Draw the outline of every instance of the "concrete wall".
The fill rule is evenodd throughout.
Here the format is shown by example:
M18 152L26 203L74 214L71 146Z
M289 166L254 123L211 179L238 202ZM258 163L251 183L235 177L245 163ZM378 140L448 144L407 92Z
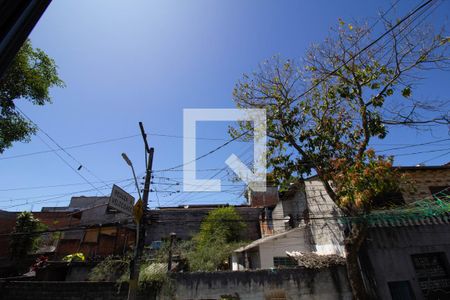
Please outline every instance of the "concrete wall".
M449 263L450 261L450 225L446 224L439 225L408 226L398 227L371 228L368 237L364 246L366 274L373 279L372 284L378 294L379 299L391 300L391 296L388 286L388 282L399 281L409 281L417 300L424 299L412 261L411 255L415 254L439 252L444 252Z
M232 298L226 298L229 299L252 300L288 299L292 300L303 299L351 299L351 294L349 290L346 278L346 273L344 268L337 267L318 271L305 269L287 269L232 272L198 273L178 273L173 276L176 281L175 299L179 300L196 299L221 299L227 296Z
M343 229L336 219L340 214L339 209L326 192L322 182L320 180L312 178L305 181L305 190L310 219L311 241L315 248L314 252L321 254L333 254L344 255L343 234Z
M195 273L173 273L171 287L165 287L157 299L165 299L188 300L200 299L219 300L226 296L235 297L230 299L250 300L255 299L288 299L292 300L303 299L352 299L346 278L345 268L339 267L320 270L296 269L265 270L255 271L233 272ZM120 286L112 282L83 282L16 281L12 282L0 282L0 300L79 300L83 299L102 300L126 300L128 286L124 284ZM156 290L148 288L140 293L138 300L150 300L155 299Z
M294 227L298 226L300 222L298 221L303 217L303 213L306 208L306 203L305 194L303 188L293 192L289 197L282 197L278 203L275 207L272 213L273 225L274 234L280 233L290 229L289 224L287 217L291 217Z
M80 300L84 299L107 300L123 300L127 299L127 286L125 285L119 290L116 284L111 282L52 282L46 281L40 282L24 281L22 282L0 282L0 300L51 300L55 299L62 300Z

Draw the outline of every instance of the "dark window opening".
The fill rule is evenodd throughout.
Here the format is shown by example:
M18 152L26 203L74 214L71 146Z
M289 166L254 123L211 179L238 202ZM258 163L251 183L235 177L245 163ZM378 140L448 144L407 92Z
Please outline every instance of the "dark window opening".
M273 258L274 266L275 268L292 267L296 267L298 266L297 262L293 259L289 257L275 257Z
M374 208L385 208L404 205L405 203L402 193L399 191L394 191L392 192L386 192L379 195L372 199L372 204Z
M289 221L288 219L285 225L286 230L292 229L296 227L295 221L293 216L294 215L290 214L286 217L289 217Z
M429 189L434 198L436 198L442 200L449 200L450 198L450 186L430 186Z
M274 207L265 207L260 216L260 226L262 235L264 236L273 234L273 219L272 215Z
M409 281L397 281L393 282L388 282L388 284L392 300L411 300L415 299L411 286Z

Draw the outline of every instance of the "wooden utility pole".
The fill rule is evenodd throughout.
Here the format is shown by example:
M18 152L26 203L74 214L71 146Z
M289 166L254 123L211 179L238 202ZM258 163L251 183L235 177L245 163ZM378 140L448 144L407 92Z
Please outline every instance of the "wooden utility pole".
M145 147L145 152L146 172L143 195L143 213L138 223L137 229L139 233L138 232L138 236L133 257L130 263L130 276L129 285L128 300L134 300L137 298L138 284L139 275L142 255L145 243L146 223L146 214L148 210L148 201L150 189L150 183L151 179L154 150L155 149L148 146L147 137L142 122L139 122L141 133L144 141Z

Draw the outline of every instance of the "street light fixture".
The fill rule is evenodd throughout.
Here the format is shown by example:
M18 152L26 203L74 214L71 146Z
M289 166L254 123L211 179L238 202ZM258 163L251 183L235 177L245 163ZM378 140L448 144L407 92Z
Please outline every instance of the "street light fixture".
M126 154L127 153L121 153L122 157L127 164L131 167L135 183L136 188L139 196L139 199L142 199L138 183L135 172L133 165L131 161Z

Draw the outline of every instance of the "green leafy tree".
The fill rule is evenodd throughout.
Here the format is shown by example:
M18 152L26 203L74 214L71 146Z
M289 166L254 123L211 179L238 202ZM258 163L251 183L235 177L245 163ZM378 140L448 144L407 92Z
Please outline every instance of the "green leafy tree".
M242 238L242 232L246 226L241 217L233 206L223 207L212 210L204 220L201 225L200 232L194 238L195 245L193 251L189 252L187 257L191 271L214 271L224 267L224 263L229 257L234 249L238 248L241 244Z
M389 126L408 125L406 126L448 124L448 106L430 101L419 101L412 96L418 73L430 69L448 69L448 40L443 33L436 34L431 26L411 26L410 22L403 23L393 29L389 35L369 48L364 48L374 39L370 29L366 25L348 24L341 20L338 26L323 43L312 45L300 63L275 57L262 63L258 70L249 75L245 74L235 87L232 97L239 108L265 108L267 113L268 163L271 173L283 188L309 174L317 174L331 198L347 215L356 217L370 213L373 199L385 191L398 189L399 179L391 168L393 162L389 157L377 156L368 146L373 139L383 139L388 133ZM367 223L363 220L351 224L345 243L349 279L355 299L367 299L357 259L359 249L365 238L367 230ZM251 123L243 122L236 128L230 128L230 134L235 137L244 134L243 139L250 139ZM384 20L386 30L395 26ZM441 110L434 109L441 106Z
M32 213L26 211L21 213L17 216L16 223L14 230L12 233L10 247L11 251L11 255L14 260L20 260L24 258L29 254L38 249L41 240L39 234L32 234L40 231L47 229L47 226L34 217Z
M216 239L216 237L219 237L228 243L233 242L239 241L241 238L242 230L245 229L245 224L241 217L233 206L229 206L225 207L222 207L212 210L208 215L202 222L200 229L200 231L196 237L197 242L200 244L207 243L211 239Z
M33 48L30 41L28 39L20 49L7 71L0 80L0 155L6 149L12 146L12 143L16 141L29 141L31 135L35 133L36 129L34 125L24 118L16 109L16 101L21 100L26 100L36 105L42 105L51 102L50 92L50 88L56 86L60 87L64 86L63 81L59 78L55 62L42 50Z

